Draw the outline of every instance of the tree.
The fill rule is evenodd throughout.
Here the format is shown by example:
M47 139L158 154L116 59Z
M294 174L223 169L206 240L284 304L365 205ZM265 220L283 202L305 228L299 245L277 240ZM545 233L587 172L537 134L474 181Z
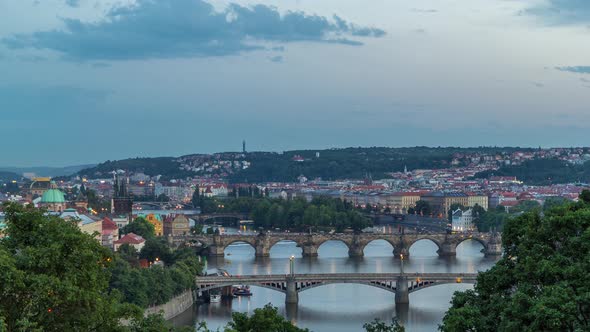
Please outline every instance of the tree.
M415 203L415 205L414 209L417 214L424 215L429 215L432 213L432 209L430 205L427 201L419 200Z
M309 329L302 329L295 326L278 313L278 309L268 304L263 308L255 309L253 315L249 317L244 313L232 313L232 322L229 322L224 331L227 332L249 332L253 331L260 332L309 332Z
M123 243L118 249L119 256L133 266L138 266L139 264L138 257L138 253L135 247L127 243Z
M8 331L116 331L119 327L119 319L131 315L125 306L119 305L117 297L108 292L109 273L108 268L112 259L111 253L90 235L81 232L74 222L65 221L57 217L45 215L43 211L9 204L5 209L7 222L6 237L0 244L0 314Z
M195 223L195 225L191 227L190 232L194 235L198 235L203 234L203 229L204 225Z
M200 207L201 205L201 201L200 190L198 186L194 190L191 201L193 205L193 207Z
M393 319L392 323L388 326L385 322L378 320L380 319L375 319L375 320L369 323L364 324L363 327L366 331L367 332L404 332L405 328L399 324L397 320Z
M141 259L146 259L150 262L158 261L162 261L168 264L173 264L172 260L173 258L171 250L164 238L157 238L153 237L147 239L144 246L141 250L139 255Z
M120 230L121 234L133 233L142 236L145 240L155 237L155 230L154 225L149 222L143 217L138 217Z
M452 306L446 314L440 327L441 331L514 331L518 330L537 331L584 331L590 329L590 281L587 277L590 273L590 210L589 193L584 191L579 202L556 207L542 215L536 210L525 213L516 218L508 219L504 227L503 237L504 255L490 270L480 273L474 290L456 293L452 301Z

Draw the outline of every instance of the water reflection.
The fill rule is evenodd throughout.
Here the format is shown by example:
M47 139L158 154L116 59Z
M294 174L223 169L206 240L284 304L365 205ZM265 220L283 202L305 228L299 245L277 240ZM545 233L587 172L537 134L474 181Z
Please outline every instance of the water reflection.
M349 284L331 284L305 291L300 293L298 306L285 306L283 294L269 289L252 286L253 297L249 298L239 298L218 303L201 305L173 320L177 324L182 325L199 320L206 320L210 328L222 327L230 320L232 312L243 312L250 313L268 303L272 303L288 319L299 326L322 332L343 331L361 331L363 324L377 318L388 322L395 316L406 326L407 331L435 331L449 305L452 295L455 291L471 288L469 284L451 284L432 287L410 294L410 304L405 306L395 306L393 293L365 285ZM301 257L301 249L292 242L279 242L271 249L270 256L265 258L254 257L254 249L248 244L235 244L227 248L225 257L208 259L209 268L223 268L236 275L255 274L286 274L289 269L289 256L295 255L295 273L400 272L400 260L393 257L393 247L385 240L376 240L366 245L364 258L349 258L347 246L338 241L328 241L318 249L319 257ZM475 272L488 269L495 263L495 259L486 257L481 253L482 245L474 241L465 241L457 249L457 256L441 258L436 253L437 247L432 241L419 241L410 248L410 256L404 263L404 272Z

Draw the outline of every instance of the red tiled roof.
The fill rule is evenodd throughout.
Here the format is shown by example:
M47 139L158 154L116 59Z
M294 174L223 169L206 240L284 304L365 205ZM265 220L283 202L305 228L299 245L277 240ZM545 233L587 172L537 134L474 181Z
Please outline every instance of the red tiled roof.
M107 229L109 230L113 230L118 229L118 227L110 218L106 217L103 219L102 226L103 231Z
M133 244L140 244L145 242L145 239L142 237L133 233L129 233L125 235L125 236L118 240L113 243L118 244L126 244L124 243Z

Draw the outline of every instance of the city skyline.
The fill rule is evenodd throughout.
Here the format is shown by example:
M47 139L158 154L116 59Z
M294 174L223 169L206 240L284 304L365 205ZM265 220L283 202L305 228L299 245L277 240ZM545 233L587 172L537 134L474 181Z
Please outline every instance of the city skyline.
M464 1L461 6L452 1L379 1L368 7L362 1L199 1L134 1L125 1L115 8L112 1L58 0L0 3L5 19L0 31L0 107L4 126L0 138L6 143L0 166L65 166L141 156L178 156L186 154L241 150L241 139L246 139L249 149L274 151L355 146L583 146L590 124L586 118L590 96L590 45L590 4L583 1Z

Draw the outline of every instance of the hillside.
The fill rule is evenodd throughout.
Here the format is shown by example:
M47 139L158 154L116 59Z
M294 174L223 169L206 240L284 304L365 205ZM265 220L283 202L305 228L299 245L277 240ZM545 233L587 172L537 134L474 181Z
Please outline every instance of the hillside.
M27 173L34 173L40 177L50 177L69 176L75 174L81 170L96 166L89 163L89 165L80 165L61 167L4 167L0 167L0 171L2 171L20 174Z
M590 183L590 163L585 163L581 165L573 165L561 160L553 159L537 159L524 162L523 164L515 166L505 166L493 171L487 171L476 174L476 178L488 178L491 176L515 176L520 180L531 185L546 185L554 183L574 183L579 182L586 183Z
M22 176L18 174L11 172L4 171L0 171L0 182L7 182L15 180L19 180Z
M133 173L143 173L150 176L162 175L167 178L183 178L194 174L180 169L181 163L172 157L157 157L155 158L133 158L115 161L108 161L99 164L93 167L81 170L75 174L89 178L103 178L112 177L111 172L118 170L124 170Z
M96 166L81 171L76 174L89 178L100 178L109 177L112 172L120 169L135 173L141 172L151 176L162 175L164 179L181 178L204 175L225 178L235 183L250 182L285 181L296 181L298 176L303 175L310 179L319 178L330 180L350 178L363 178L370 175L374 179L387 177L388 173L403 171L405 166L410 170L424 168L436 169L450 167L454 155L474 153L509 154L517 150L521 151L533 149L481 147L477 148L436 148L426 147L392 148L379 147L363 148L352 148L316 150L294 150L281 153L267 152L233 153L197 154L178 157L136 158L114 161L107 161ZM467 159L460 162L467 163Z

